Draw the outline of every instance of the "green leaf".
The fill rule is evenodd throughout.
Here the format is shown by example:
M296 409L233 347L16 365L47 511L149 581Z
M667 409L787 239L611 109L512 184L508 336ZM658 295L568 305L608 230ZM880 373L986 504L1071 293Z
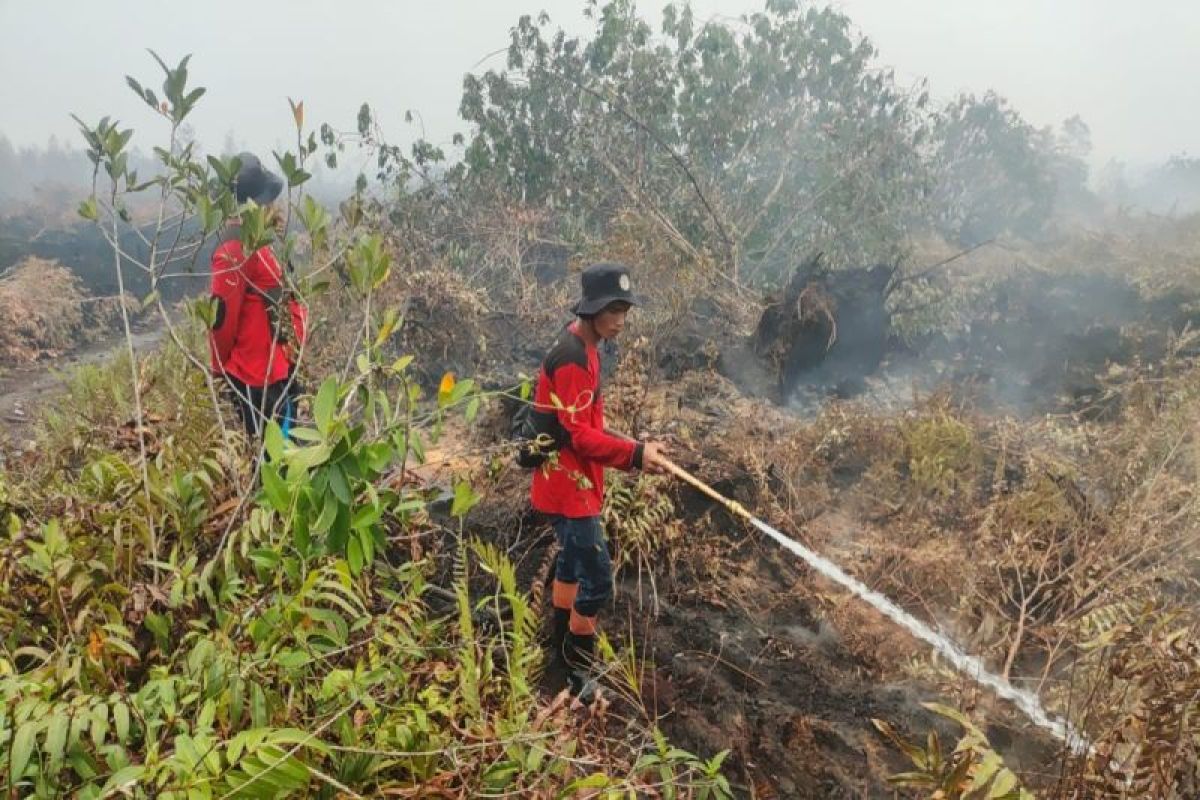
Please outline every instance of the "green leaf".
M422 509L426 506L426 501L419 499L407 499L399 503L392 509L392 513L399 515Z
M278 470L274 463L263 463L260 470L264 494L273 509L281 515L286 514L290 508L289 495L286 484L280 475Z
M169 644L170 625L168 619L165 615L155 612L148 612L144 621L144 625L153 634L160 649L166 650Z
M456 383L449 394L448 403L452 405L459 402L475 389L475 383L473 379L465 379Z
M139 82L131 76L126 75L126 81L130 88L144 101L146 100L146 94L145 90Z
M124 744L128 743L130 728L130 716L128 706L122 701L117 701L113 706L112 711L113 721L116 734L120 743Z
M364 561L364 555L361 546L357 537L350 537L347 542L346 551L346 558L353 575L358 576L361 572Z
M128 656L135 661L141 661L141 654L127 641L119 636L110 636L105 639L104 644L105 648L116 651Z
M198 87L190 92L183 98L177 118L181 120L191 111L199 100L206 92L205 87Z
M242 714L244 710L244 699L245 681L239 677L234 677L230 679L229 694L229 716L232 723L236 725L241 723Z
M271 461L276 462L280 461L284 456L285 446L285 442L281 428L275 419L270 419L267 424L264 434L264 446Z
M293 520L292 527L293 543L299 553L303 558L309 555L311 547L311 536L309 526L309 520L306 514L298 514Z
M350 505L352 498L348 482L342 469L337 464L333 464L328 468L329 480L329 487L333 493L342 504Z
M325 439L316 429L305 427L294 427L289 430L290 437L298 441L313 442L319 442Z
M208 297L195 299L190 307L192 312L198 320L202 322L209 329L214 328L216 320L218 303L216 298Z
M363 552L364 564L370 564L374 560L375 550L375 542L373 530L369 528L363 528L359 529L355 529L355 534L359 542Z
M932 712L959 723L968 733L979 738L984 741L987 741L982 732L969 718L960 711L952 707L942 704L934 702L923 702L921 705Z
M347 545L347 540L350 530L351 515L347 506L335 503L337 512L327 538L327 548L330 552L340 554L344 552Z
M398 310L394 308L389 308L386 313L384 319L380 325L375 339L373 345L374 348L379 348L391 337L401 322L401 318Z
M451 507L451 515L455 517L464 517L482 498L473 489L467 481L463 480L458 482L455 486L454 491L454 496Z
M197 211L200 217L204 233L209 234L213 232L219 227L221 220L221 213L219 207L205 194L201 194L196 201Z
M97 221L99 216L98 211L98 206L96 198L92 196L81 202L78 209L78 213L81 218L91 221Z
M1005 797L1017 788L1018 782L1016 775L1008 769L1004 768L998 774L989 790L988 797L992 800Z
M110 776L101 791L101 797L107 797L121 789L131 786L141 779L145 769L144 765L127 765L118 770Z
M212 156L207 156L207 162L216 174L221 184L230 184L237 173L241 166L240 159L234 156L226 160Z
M29 720L18 727L10 748L9 758L11 766L10 777L10 783L15 784L21 779L29 762L33 750L37 730L40 725L41 720Z
M331 454L331 448L325 444L320 444L309 447L299 448L290 451L286 456L285 460L291 465L299 469L307 471L326 462Z
M328 227L330 219L328 212L310 195L306 195L299 211L302 223L309 234L314 235Z
M56 711L54 715L50 717L50 722L46 729L46 743L47 769L53 776L62 767L62 757L66 753L67 743L67 730L71 725L71 718L66 711Z
M337 399L337 383L335 378L329 378L324 381L319 390L313 405L313 411L318 430L327 435L331 427Z
M597 772L584 778L578 779L569 784L559 797L567 798L581 790L586 789L594 789L605 788L611 785L611 778L603 773Z
M284 650L277 654L273 661L286 669L297 669L311 662L312 658L306 653L300 650Z
M509 785L514 777L520 770L520 765L510 760L506 760L492 765L484 772L482 779L491 789L501 789Z
M364 503L353 512L352 527L361 530L367 530L379 520L382 514L382 508L377 505L368 503Z
M252 724L256 727L261 727L267 725L267 713L265 692L259 684L256 683L252 685L251 696L251 718Z
M339 504L331 492L330 493L323 496L323 504L321 512L312 527L315 532L322 533L330 529L334 522L339 508Z
M90 730L91 737L94 747L99 748L104 742L107 736L109 730L108 715L108 706L102 702L96 704L92 711L92 718Z
M274 550L266 548L259 548L249 552L248 557L253 564L265 573L269 573L275 570L279 566L282 557L280 553Z

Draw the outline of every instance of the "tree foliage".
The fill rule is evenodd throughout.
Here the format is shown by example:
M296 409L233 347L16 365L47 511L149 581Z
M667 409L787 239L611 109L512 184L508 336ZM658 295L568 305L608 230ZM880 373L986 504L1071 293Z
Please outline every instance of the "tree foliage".
M619 206L634 205L657 221L663 234L687 251L711 253L730 275L775 276L813 251L825 251L836 265L895 259L907 234L935 227L967 240L1009 229L1026 234L1039 230L1051 213L1056 192L1051 159L1045 132L1034 129L995 95L959 98L943 109L934 107L923 84L909 90L876 64L873 44L854 33L846 15L787 0L769 0L763 10L732 21L698 23L688 5L668 4L656 32L628 0L588 4L592 35L576 39L552 28L548 17L522 17L513 30L505 68L466 77L460 114L474 127L464 156L462 179L471 187L496 187L524 203L548 206L599 229Z
M513 31L506 68L466 78L461 113L475 128L464 158L467 182L499 185L525 202L548 205L599 227L619 205L639 205L681 247L715 254L727 269L769 271L803 249L824 247L857 259L882 256L899 235L924 186L915 144L927 131L916 115L928 97L912 97L897 87L890 73L873 68L871 43L854 35L844 14L776 0L737 24L697 23L688 6L669 5L663 14L659 35L623 0L605 5L588 4L596 30L584 41L551 30L548 18L523 17ZM873 217L872 231L843 235L864 214Z

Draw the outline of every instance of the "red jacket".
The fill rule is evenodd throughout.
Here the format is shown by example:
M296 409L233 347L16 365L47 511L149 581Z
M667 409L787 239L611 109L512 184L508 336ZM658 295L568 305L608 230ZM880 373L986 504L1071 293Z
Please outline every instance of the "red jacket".
M626 470L640 466L642 447L638 442L606 433L600 382L599 358L595 347L586 345L576 332L576 323L565 330L542 364L534 397L536 409L547 411L557 409L558 420L569 436L569 444L558 450L557 457L535 470L532 481L531 498L534 508L546 514L577 518L599 515L602 508L605 466Z
M263 294L282 287L283 271L269 246L264 246L245 259L241 241L235 237L221 242L213 253L211 293L217 301L217 317L210 335L210 349L214 374L226 373L249 386L263 386L287 379L294 364L294 356L285 343L274 339L268 310L269 301ZM306 323L305 308L292 301L288 310L298 342L304 342Z

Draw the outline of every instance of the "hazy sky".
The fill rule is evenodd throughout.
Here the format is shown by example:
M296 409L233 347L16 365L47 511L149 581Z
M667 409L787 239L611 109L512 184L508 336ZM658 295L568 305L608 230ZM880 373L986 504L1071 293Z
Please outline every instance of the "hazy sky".
M446 143L463 125L456 116L463 73L503 63L500 56L478 62L507 43L507 31L521 13L544 9L570 30L584 31L583 0L343 0L337 4L312 0L189 0L0 0L0 131L18 144L45 143L51 134L75 141L69 111L91 121L109 112L139 131L135 140L148 150L158 121L123 83L130 73L157 90L162 75L144 48L153 47L170 63L191 52L194 81L210 90L191 120L202 142L218 150L228 132L252 148L268 148L291 136L286 96L305 100L308 120L352 129L358 105L366 99L381 112L389 138L399 142L409 138L401 119L406 108L419 111L431 140ZM1034 124L1056 123L1077 112L1092 126L1096 162L1116 156L1138 164L1184 151L1200 156L1200 2L1193 0L839 0L835 2L880 49L880 63L894 67L905 84L927 75L935 97L993 88L1009 98ZM761 7L762 0L696 0L697 17L734 16ZM657 25L663 0L640 4Z

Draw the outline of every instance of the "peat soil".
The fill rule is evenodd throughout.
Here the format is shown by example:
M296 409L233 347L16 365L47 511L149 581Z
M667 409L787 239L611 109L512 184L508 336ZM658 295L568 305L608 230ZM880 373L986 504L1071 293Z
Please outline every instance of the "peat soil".
M126 343L123 335L114 335L65 355L24 365L0 369L0 442L11 447L24 447L33 423L40 413L55 403L71 370L82 366L104 364L125 351ZM134 331L132 337L135 350L140 353L151 349L161 341L164 331L160 326L147 326Z

